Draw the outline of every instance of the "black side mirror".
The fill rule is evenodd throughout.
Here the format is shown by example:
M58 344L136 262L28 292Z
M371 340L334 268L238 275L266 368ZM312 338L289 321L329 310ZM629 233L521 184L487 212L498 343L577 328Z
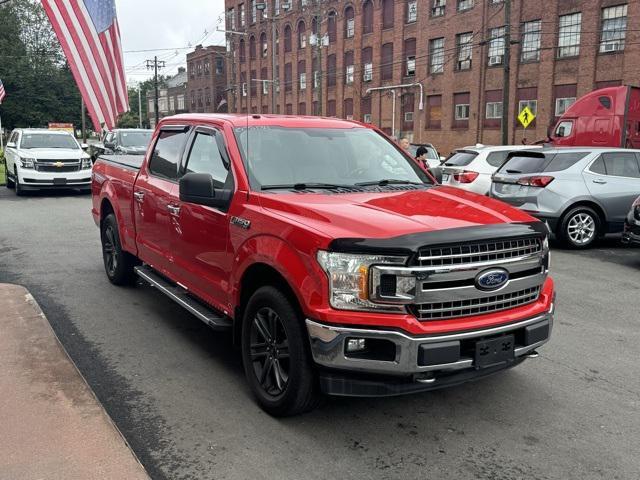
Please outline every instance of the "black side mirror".
M179 195L181 201L201 205L224 209L229 205L232 195L232 190L228 189L215 189L212 176L205 173L187 173L179 180Z

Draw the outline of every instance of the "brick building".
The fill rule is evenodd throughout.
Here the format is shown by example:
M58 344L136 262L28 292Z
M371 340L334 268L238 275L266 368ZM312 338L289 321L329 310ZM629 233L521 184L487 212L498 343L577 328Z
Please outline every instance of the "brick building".
M158 91L158 102L159 118L163 118L175 114L184 113L188 111L186 103L187 87L187 73L185 68L180 67L177 74L170 78L168 78ZM147 91L148 121L151 128L155 128L155 94L154 89Z
M188 108L190 112L206 113L223 112L228 112L226 96L227 78L225 59L225 48L221 46L211 46L205 47L198 45L193 52L187 53L187 69L188 73L187 92Z
M457 146L478 143L500 144L504 47L504 2L500 0L361 0L354 1L318 0L267 0L265 16L256 5L255 0L226 0L227 29L245 34L228 34L229 64L229 84L237 86L229 98L232 111L270 112L271 83L252 83L252 79L278 79L276 112L291 114L315 114L321 111L318 102L321 94L323 114L372 122L390 133L394 123L396 135L407 135L415 141L432 141L444 154ZM530 141L545 138L548 128L575 98L597 87L638 82L640 74L640 28L640 3L620 0L549 0L534 2L512 0L511 19L510 143L518 143L525 137ZM392 121L393 96L387 92L365 93L369 88L418 82L423 88L423 107L420 111L420 87L395 89L396 115ZM527 104L538 114L535 122L525 131L516 122L517 111ZM315 37L318 11L321 15L321 35L329 41L321 49L321 71L318 67ZM276 18L275 76L272 71L271 18Z

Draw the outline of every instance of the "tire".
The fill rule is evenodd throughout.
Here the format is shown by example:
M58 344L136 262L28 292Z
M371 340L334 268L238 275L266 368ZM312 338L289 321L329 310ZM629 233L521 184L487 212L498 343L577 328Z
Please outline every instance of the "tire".
M8 189L12 189L16 186L15 185L14 181L9 178L7 165L6 163L6 159L5 157L4 167L4 171L6 182L6 186Z
M129 253L122 250L121 243L119 237L117 222L115 215L111 212L101 223L101 237L103 260L106 274L110 282L115 285L129 285L135 282L136 276L134 268L138 263L137 259Z
M319 404L321 398L319 394L316 375L314 371L308 346L308 336L301 317L292 303L280 290L270 285L258 289L250 298L242 320L242 356L246 377L252 391L262 409L272 416L279 417L296 415L313 409Z
M15 194L18 196L24 196L25 192L22 188L20 183L18 174L17 169L14 169L14 186Z
M583 249L590 248L598 239L602 232L602 222L600 217L592 208L585 206L578 206L568 211L563 217L558 228L557 235L564 245L573 249Z

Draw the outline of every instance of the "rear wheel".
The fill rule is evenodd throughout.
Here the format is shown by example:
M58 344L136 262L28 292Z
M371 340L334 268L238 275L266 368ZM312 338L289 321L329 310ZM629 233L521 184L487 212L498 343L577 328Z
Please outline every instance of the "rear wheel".
M572 209L564 215L559 227L558 235L565 245L571 248L578 249L585 249L591 247L601 234L601 221L600 217L592 208L584 206L580 206Z
M316 407L320 398L317 389L317 381L307 346L307 333L301 318L292 303L281 291L271 286L266 286L257 290L249 300L243 319L242 332L242 356L246 376L250 386L260 406L268 413L274 416L290 416L310 410Z
M122 250L121 243L119 237L117 222L114 214L112 213L105 217L101 225L101 237L103 257L105 271L110 282L116 285L125 285L134 283L136 275L134 269L138 261L129 253Z

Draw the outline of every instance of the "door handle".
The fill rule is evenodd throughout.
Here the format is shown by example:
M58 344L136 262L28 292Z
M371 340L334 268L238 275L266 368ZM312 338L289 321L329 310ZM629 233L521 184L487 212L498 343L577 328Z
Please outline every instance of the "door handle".
M134 197L137 202L142 203L142 202L144 199L145 193L141 191L137 191L135 192L134 193Z
M605 184L607 183L606 180L602 179L596 179L592 180L593 183L598 184Z
M181 209L181 207L177 205L169 204L168 206L167 204L167 209L170 213L172 215L178 217Z

